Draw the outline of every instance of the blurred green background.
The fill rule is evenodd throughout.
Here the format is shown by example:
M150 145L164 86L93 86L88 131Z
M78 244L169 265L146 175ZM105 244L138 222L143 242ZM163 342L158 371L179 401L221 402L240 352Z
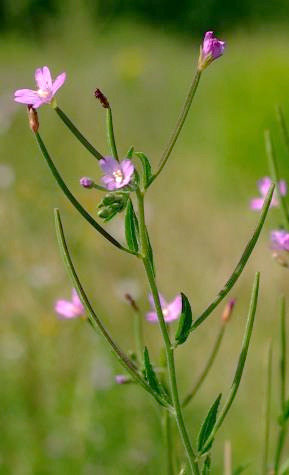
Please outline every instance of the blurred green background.
M52 309L56 298L69 298L71 289L58 252L53 221L53 207L59 207L77 269L93 304L123 349L133 349L133 315L122 297L127 290L133 294L144 312L148 310L146 282L139 262L113 248L81 220L58 189L38 151L27 123L25 108L12 102L13 90L33 86L34 68L48 64L54 76L65 70L68 81L58 94L58 103L101 152L106 153L104 113L92 93L98 86L108 96L113 108L118 147L123 157L131 144L146 153L155 167L184 100L195 66L203 31L216 27L218 36L227 42L226 54L204 73L187 123L166 168L147 196L147 216L156 258L160 290L170 299L181 290L190 297L194 314L198 315L215 295L233 269L256 223L257 215L247 207L252 196L257 196L256 179L268 173L263 141L264 127L272 128L283 177L288 179L288 162L275 117L275 105L281 103L289 120L288 2L234 2L136 1L64 2L31 0L11 2L0 2L1 47L0 106L0 204L1 228L0 413L1 427L0 450L0 474L26 475L35 474L163 474L164 470L161 418L152 400L135 386L116 387L113 376L121 370L105 346L84 321L59 322ZM222 473L223 441L232 440L234 465L250 462L247 473L254 475L259 472L263 432L264 360L269 338L273 337L275 370L278 362L278 295L288 289L288 271L273 263L268 246L268 231L281 222L280 210L272 210L259 243L247 268L232 293L239 301L210 377L185 413L193 441L208 407L219 392L228 393L238 356L255 270L261 270L261 291L256 323L246 369L237 400L219 434L213 454L213 473ZM98 178L100 174L96 163L69 133L49 106L39 110L42 136L71 189L94 216L100 195L80 188L78 179L84 175ZM220 307L177 354L180 390L185 393L196 378L209 352L220 324ZM158 327L144 323L146 340L154 359L158 360L161 343ZM122 216L106 226L118 239L123 240ZM273 417L277 417L277 380L275 376L274 385ZM270 450L274 450L276 424L274 424Z

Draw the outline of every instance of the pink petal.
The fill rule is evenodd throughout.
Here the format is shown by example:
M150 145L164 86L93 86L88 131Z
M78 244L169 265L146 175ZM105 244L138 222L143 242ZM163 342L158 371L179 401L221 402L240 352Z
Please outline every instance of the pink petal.
M37 68L35 71L35 79L36 85L38 89L45 89L45 82L43 76L43 72L41 68Z
M264 202L264 199L262 198L255 198L251 200L250 204L250 208L253 210L261 210Z
M66 300L58 300L55 305L55 310L61 318L74 318L80 315L76 310L75 307L72 302L70 302Z
M47 89L52 91L52 80L50 71L48 67L46 66L44 66L43 69L43 75L44 89Z
M172 321L178 318L179 318L180 315L182 310L182 299L180 294L178 294L173 301L169 304L168 309L169 310L168 315L168 321Z
M119 170L120 166L119 167L119 162L112 157L106 157L103 159L99 160L99 163L104 173L109 174L111 174L116 171Z
M109 191L110 191L114 190L118 188L117 184L115 183L115 179L112 177L108 175L106 175L101 178L101 180L102 182Z
M54 95L57 91L64 83L66 79L66 73L64 72L59 75L58 75L53 83L52 88L52 94Z
M75 307L79 312L81 314L85 313L84 312L84 308L80 299L75 289L72 289L72 302Z
M120 166L123 173L124 177L128 177L129 179L130 180L134 172L134 166L131 161L132 160L126 159L125 159L120 162Z
M268 192L272 182L270 178L268 177L264 177L258 181L258 188L260 192L260 194L264 197L266 196Z
M167 307L168 305L165 299L161 293L159 293L160 304L161 304L162 309L168 308ZM150 293L148 297L150 304L152 309L155 309L155 306L153 297L151 293Z
M280 180L279 183L279 189L280 193L282 196L286 196L287 192L287 184L285 180Z
M157 313L155 312L148 312L146 315L147 322L148 321L152 323L154 323L158 322L158 320Z
M26 104L32 104L32 105L37 101L39 101L39 97L37 93L37 92L30 89L23 89L15 91L14 95L14 99L17 103L18 102Z

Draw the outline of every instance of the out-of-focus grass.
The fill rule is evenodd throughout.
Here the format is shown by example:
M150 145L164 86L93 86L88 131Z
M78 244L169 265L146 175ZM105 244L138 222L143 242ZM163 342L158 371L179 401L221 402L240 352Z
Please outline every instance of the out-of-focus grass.
M1 311L0 330L1 412L0 473L17 475L78 473L83 474L163 474L161 420L153 403L137 387L115 387L113 374L120 370L100 340L83 321L58 322L53 312L53 302L58 296L69 297L70 286L59 256L53 226L53 207L60 207L68 241L80 275L95 307L123 348L133 348L131 311L119 296L132 286L143 310L147 310L147 285L139 262L109 246L75 213L57 188L40 156L27 125L25 108L11 104L6 98L14 89L33 86L32 74L36 66L48 64L55 75L65 69L69 78L58 96L58 103L105 154L104 113L92 95L96 87L101 87L113 105L117 142L123 156L131 144L148 154L155 167L184 98L196 61L198 45L139 26L124 25L93 31L87 20L68 16L67 25L59 25L39 44L26 43L22 38L6 37L0 49L3 129L0 142L1 163L10 166L17 177L11 185L1 189ZM248 209L249 198L257 193L255 183L258 177L267 173L262 130L269 125L280 143L274 116L274 104L281 103L289 116L288 84L289 76L288 33L273 30L229 35L226 55L204 73L186 126L166 168L147 196L147 213L155 251L160 289L170 298L182 289L190 298L194 312L198 314L219 289L233 268L255 224L257 216ZM287 290L288 274L272 262L268 249L268 230L281 219L278 210L273 212L251 261L233 293L238 303L222 349L210 377L187 412L187 421L193 440L208 406L218 393L229 389L241 342L254 272L261 270L260 302L248 363L237 400L220 434L214 453L214 473L221 473L223 441L231 438L235 463L252 462L247 473L256 474L263 427L262 410L264 379L263 361L268 336L276 337L278 294ZM98 165L69 134L49 107L39 110L42 135L67 182L91 212L95 213L98 194L80 189L78 182L80 175L99 177ZM181 390L185 392L198 373L214 340L222 310L218 310L177 354ZM159 329L144 323L147 340L156 361L160 348ZM107 227L122 240L121 218ZM277 147L285 176L288 168L283 148Z

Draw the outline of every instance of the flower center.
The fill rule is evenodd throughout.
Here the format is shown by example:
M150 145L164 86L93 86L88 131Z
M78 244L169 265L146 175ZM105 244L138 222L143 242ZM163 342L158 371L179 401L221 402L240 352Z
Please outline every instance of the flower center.
M163 315L165 318L168 314L168 308L163 308Z
M50 91L41 89L38 89L37 93L41 98L45 99L49 97L50 93Z
M123 174L121 170L119 169L115 171L114 170L113 174L116 183L121 183L123 180Z

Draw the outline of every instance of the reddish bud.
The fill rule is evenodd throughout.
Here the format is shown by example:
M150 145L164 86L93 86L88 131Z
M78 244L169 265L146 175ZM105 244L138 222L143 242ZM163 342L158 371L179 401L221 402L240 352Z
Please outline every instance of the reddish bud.
M95 96L99 101L103 108L107 109L110 108L110 105L107 98L102 92L100 89L96 89L94 93Z
M36 110L30 105L28 105L27 111L28 113L29 125L32 131L35 133L38 131L39 127L38 115Z
M135 301L130 294L126 293L125 296L125 298L135 311L138 312L140 311L138 306L137 305Z
M226 304L221 317L222 321L226 323L227 322L228 322L232 314L236 301L236 299L232 299L228 301L227 304Z

